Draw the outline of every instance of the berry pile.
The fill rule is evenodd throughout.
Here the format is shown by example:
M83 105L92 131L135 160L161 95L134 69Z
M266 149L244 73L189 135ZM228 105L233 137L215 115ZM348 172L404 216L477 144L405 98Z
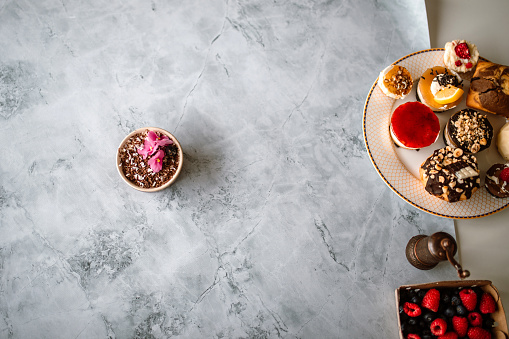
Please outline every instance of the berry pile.
M485 292L479 287L466 287L464 288L404 289L400 289L400 297L399 312L402 332L405 339L459 339L463 338L474 339L491 339L491 330L495 323L490 315L496 311L496 303L491 294Z

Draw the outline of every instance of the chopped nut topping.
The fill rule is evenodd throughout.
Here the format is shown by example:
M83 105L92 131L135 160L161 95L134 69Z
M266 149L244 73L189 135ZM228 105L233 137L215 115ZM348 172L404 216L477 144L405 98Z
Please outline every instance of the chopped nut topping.
M476 153L480 151L482 147L480 146L488 146L493 136L493 129L486 116L472 109L465 109L452 116L450 121L447 126L447 130L449 135L453 141L453 144L471 153Z
M451 202L468 199L475 190L479 188L480 184L479 173L477 162L475 158L472 154L466 153L460 149L452 147L447 147L435 151L424 163L420 168L424 169L423 175L423 179L426 183L426 190L433 195ZM437 189L443 190L441 195L436 193Z

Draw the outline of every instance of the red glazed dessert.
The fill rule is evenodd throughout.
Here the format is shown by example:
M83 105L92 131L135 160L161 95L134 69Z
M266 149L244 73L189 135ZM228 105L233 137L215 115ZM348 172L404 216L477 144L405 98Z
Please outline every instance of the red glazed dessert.
M440 124L438 119L434 112L427 106L419 102L407 102L397 107L394 111L391 117L390 132L394 141L398 146L409 149L418 149L429 146L437 140L440 132Z

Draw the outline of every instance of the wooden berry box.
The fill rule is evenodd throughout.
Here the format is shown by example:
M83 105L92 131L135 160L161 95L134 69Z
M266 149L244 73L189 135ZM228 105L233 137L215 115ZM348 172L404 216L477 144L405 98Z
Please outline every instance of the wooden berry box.
M509 334L507 322L501 299L500 298L498 291L491 281L487 280L465 280L463 281L445 281L429 283L400 286L395 292L396 302L396 307L398 322L398 330L400 339L404 339L403 332L401 329L401 320L399 315L400 291L407 289L420 289L443 288L476 287L476 286L480 287L483 291L491 294L495 300L497 305L497 309L491 316L497 325L492 330L492 339L505 339L509 338Z

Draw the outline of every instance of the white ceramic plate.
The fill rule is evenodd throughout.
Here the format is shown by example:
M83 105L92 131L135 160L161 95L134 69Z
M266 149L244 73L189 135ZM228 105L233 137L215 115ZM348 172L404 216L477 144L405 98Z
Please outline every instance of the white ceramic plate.
M486 113L494 129L494 138L490 147L476 155L481 173L481 187L469 200L452 203L447 202L433 196L426 192L419 178L419 167L436 149L445 147L442 136L443 128L451 115L464 108L469 86L469 81L463 81L465 93L462 103L454 109L438 114L442 131L437 141L430 146L419 150L409 150L397 147L391 139L389 131L390 117L394 109L404 102L416 100L415 89L416 83L408 97L400 101L390 98L383 94L375 81L367 97L364 109L363 125L364 137L367 150L373 164L382 178L395 193L412 205L426 212L443 217L459 219L483 217L497 212L509 206L509 198L495 198L489 194L484 186L485 171L494 163L506 163L496 149L496 137L506 118L489 113ZM393 63L403 66L409 70L415 82L419 79L426 69L436 66L444 66L443 59L444 49L431 49L412 53Z

